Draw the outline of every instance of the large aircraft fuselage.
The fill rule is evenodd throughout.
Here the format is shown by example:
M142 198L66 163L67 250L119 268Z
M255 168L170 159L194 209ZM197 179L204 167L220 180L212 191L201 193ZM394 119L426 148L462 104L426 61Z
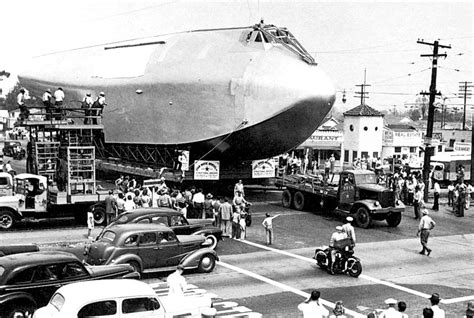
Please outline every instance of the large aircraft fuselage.
M130 144L159 145L181 149L190 149L194 159L207 153L205 159L240 160L267 158L284 152L300 144L312 134L332 107L335 99L335 90L330 80L316 64L308 63L279 43L256 40L257 32L252 28L210 30L180 33L146 41L105 45L51 54L35 58L32 65L20 78L21 85L27 88L31 94L40 96L48 88L53 90L59 86L65 90L67 105L77 107L88 91L95 97L101 92L105 92L107 105L104 110L103 118L105 143L114 144Z

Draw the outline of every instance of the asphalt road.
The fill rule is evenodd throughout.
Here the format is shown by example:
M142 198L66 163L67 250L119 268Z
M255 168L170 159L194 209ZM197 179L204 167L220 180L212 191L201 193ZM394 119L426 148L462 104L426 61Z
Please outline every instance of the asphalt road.
M343 221L339 217L308 211L297 211L283 208L280 203L280 191L250 193L247 198L254 203L252 207L253 223L248 229L246 242L227 238L220 242L217 250L221 262L211 274L187 273L186 277L188 282L215 295L223 306L220 315L233 315L240 311L251 317L250 312L261 313L265 317L298 317L297 304L303 300L313 288L319 289L328 308L339 299L343 301L351 316L359 314L366 316L370 310L384 307L383 301L390 297L407 302L409 315L421 314L423 308L430 305L426 297L437 291L443 299L442 307L447 311L449 317L459 317L464 313L468 299L474 299L474 249L473 208L467 211L464 218L455 218L443 203L440 212L430 212L437 224L429 240L433 251L430 257L419 255L420 245L416 232L418 221L413 219L413 210L409 207L404 214L401 224L396 228L389 228L385 222L377 222L371 229L356 229L357 240L356 255L362 260L363 274L357 279L342 275L332 276L318 268L312 260L316 246L327 245L333 229ZM75 225L71 218L53 221L25 222L17 229L1 233L1 244L38 243L44 250L59 246L75 250L87 241L85 225ZM266 212L281 215L274 220L275 244L269 248L264 245L265 237L261 223ZM168 273L145 275L144 280L150 283L161 283ZM95 235L101 228L95 228Z

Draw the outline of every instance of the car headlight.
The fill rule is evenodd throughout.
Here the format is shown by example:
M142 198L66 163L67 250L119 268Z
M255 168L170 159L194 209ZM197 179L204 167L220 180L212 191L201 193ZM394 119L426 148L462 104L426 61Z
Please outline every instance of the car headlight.
M380 205L378 201L375 201L374 203L374 207L375 205L376 207Z

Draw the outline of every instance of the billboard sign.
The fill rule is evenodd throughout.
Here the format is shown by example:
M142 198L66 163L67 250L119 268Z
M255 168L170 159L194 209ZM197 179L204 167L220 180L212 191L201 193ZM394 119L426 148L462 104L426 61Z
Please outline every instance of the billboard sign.
M270 178L275 177L275 162L273 158L271 159L256 160L252 161L252 178Z
M196 160L194 163L194 179L197 180L219 180L220 161L202 160Z

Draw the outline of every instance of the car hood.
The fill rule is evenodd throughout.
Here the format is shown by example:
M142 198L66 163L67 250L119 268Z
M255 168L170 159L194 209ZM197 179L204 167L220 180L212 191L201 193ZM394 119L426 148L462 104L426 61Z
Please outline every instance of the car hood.
M388 189L384 186L376 184L365 184L357 186L362 190L365 190L373 192L380 192L389 191L389 189Z
M208 226L212 225L213 220L211 219L187 219L188 223L191 225L197 225Z
M194 244L201 244L205 242L205 237L202 235L177 235L178 239L183 245Z
M116 264L112 265L106 265L86 266L86 267L92 277L99 278L104 278L108 277L112 278L117 277L121 277L129 273L133 273L133 269L130 265L126 264Z
M34 312L33 318L47 318L45 317L51 318L56 317L60 318L60 314L57 309L53 306L49 304L46 306L42 307L38 309Z

